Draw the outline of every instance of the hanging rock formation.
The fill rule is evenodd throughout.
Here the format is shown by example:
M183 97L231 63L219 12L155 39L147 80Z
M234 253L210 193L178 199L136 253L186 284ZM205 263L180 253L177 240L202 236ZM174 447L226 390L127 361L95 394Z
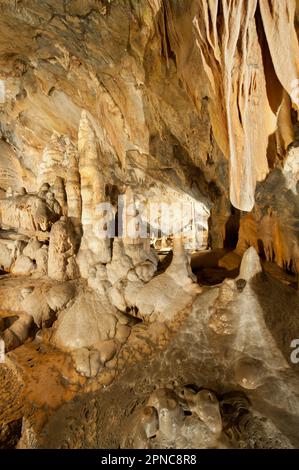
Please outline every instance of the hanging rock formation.
M2 0L0 10L0 360L0 415L0 447L37 448L298 448L298 387L299 185L299 46L299 9L296 0L100 0L64 1Z

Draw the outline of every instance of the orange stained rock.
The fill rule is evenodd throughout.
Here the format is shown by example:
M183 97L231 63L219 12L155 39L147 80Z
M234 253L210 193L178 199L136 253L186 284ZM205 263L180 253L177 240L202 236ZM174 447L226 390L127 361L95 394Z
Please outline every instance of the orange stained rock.
M8 354L8 366L14 369L25 385L24 388L24 395L28 406L52 408L56 408L64 402L70 400L78 391L80 386L84 385L85 379L74 370L71 359L68 355L54 349L47 345L36 343L27 343Z

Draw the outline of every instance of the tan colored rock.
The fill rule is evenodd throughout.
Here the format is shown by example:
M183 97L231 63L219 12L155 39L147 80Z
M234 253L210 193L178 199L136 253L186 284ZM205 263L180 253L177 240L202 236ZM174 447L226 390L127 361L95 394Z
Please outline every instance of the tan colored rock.
M259 0L259 4L267 41L276 73L279 80L291 97L292 93L292 81L299 77L299 62L298 58L299 50L298 40L295 28L294 21L296 6L296 0L290 0L284 4L278 0L272 0L270 3L266 0ZM287 55L283 52L287 50L290 52Z
M23 255L27 256L31 259L36 259L36 254L38 250L42 247L42 243L37 240L36 238L32 238L29 242L27 246L25 247L23 251Z
M250 247L244 254L242 260L240 268L239 279L243 279L247 281L248 281L256 276L262 272L262 269L259 257L254 247Z
M250 2L239 2L231 6L227 0L221 0L222 15L219 14L216 5L212 2L201 1L199 15L194 18L195 30L197 34L197 44L200 49L204 67L209 81L212 101L210 107L211 119L215 134L222 148L229 158L230 168L230 198L233 205L239 209L249 211L253 208L254 200L255 183L266 176L268 169L266 154L268 140L267 133L272 133L271 127L271 111L267 98L265 77L263 71L263 60L254 17L257 6L257 0ZM247 65L255 63L255 67ZM223 27L220 29L220 21Z
M125 341L129 336L131 332L131 328L129 326L121 324L117 325L117 326L115 338L119 340L120 341Z
M107 271L107 277L109 281L112 285L121 280L126 278L128 273L133 266L133 263L130 257L126 255L124 245L122 239L118 238L115 238L113 244L113 256L111 262L106 265Z
M294 274L299 274L298 205L298 44L298 13L295 0L199 0L177 1L150 0L21 1L0 1L0 304L0 327L8 349L17 348L7 361L24 382L28 401L4 399L9 373L0 371L0 425L24 417L25 426L20 445L35 447L55 447L105 446L155 448L186 448L289 445L269 423L269 416L286 418L283 428L295 443L298 409L296 366L290 358L290 343L297 334L297 297ZM172 216L173 227L169 234L160 220L152 221L146 212L153 203L188 203L194 212L179 230L180 215ZM266 403L267 421L250 412L247 398L234 393L226 398L204 388L212 383L220 394L242 387L254 403ZM192 249L210 249L195 256L203 260L197 275L208 286L200 288L189 264ZM101 235L101 230L112 226L117 218L120 230L113 240ZM117 206L117 198L125 193L131 206L126 216ZM242 258L239 278L222 281L224 271L237 268ZM137 230L144 226L150 237L121 232L128 224ZM177 384L190 392L185 398L174 393ZM112 203L107 215L101 211L101 203ZM59 434L51 432L59 420L62 428ZM149 244L154 240L162 262ZM263 276L259 256L266 258ZM152 403L145 407L147 393L151 394ZM167 382L173 389L160 393ZM32 341L36 328L40 329L36 341ZM138 361L129 371L121 369ZM183 241L188 242L189 253L184 250ZM235 250L223 257L226 249Z
M117 351L117 347L115 341L111 340L106 340L108 341L104 341L98 346L100 362L104 365L107 362L111 361L114 357Z
M33 320L31 316L23 312L19 317L9 328L4 331L3 336L6 351L10 351L16 348L25 342L29 336Z
M51 309L55 311L60 310L66 306L71 299L75 297L75 286L71 283L68 282L64 283L60 283L52 287L47 291L46 296L47 302Z
M241 262L241 258L238 254L234 252L230 252L223 256L218 262L218 266L226 269L230 271L230 270L234 270L239 268Z
M146 261L136 266L136 273L139 278L143 281L145 282L149 282L153 277L156 270L156 266L152 263L150 261Z
M77 350L72 353L72 357L75 364L76 370L81 374L87 377L95 377L98 373L101 366L99 352L95 350L91 351L85 348L82 348Z
M220 434L222 430L222 421L220 412L219 403L215 394L208 390L200 390L193 398L189 405L191 410L198 415L201 420L206 423L213 433Z
M32 260L35 260L36 258L37 251L42 247L42 243L40 242L35 238L31 239L23 251L23 255L27 256L28 257Z
M68 140L66 143L66 149L67 169L65 191L66 189L67 198L68 216L73 217L79 220L81 219L82 204L81 197L81 187L79 170L78 163L78 155L72 143Z
M34 262L29 257L22 254L16 260L11 269L12 274L17 275L26 276L31 274L36 270L36 266Z
M18 186L23 185L23 177L26 173L26 171L19 160L17 154L9 143L1 139L0 142L0 187L4 189L5 191L9 190L7 196L12 195L12 191L18 187Z
M50 278L60 281L62 281L79 277L79 273L75 270L76 263L75 258L78 241L72 225L71 221L65 217L62 217L59 221L54 224L51 230L48 257L48 274Z
M247 249L252 246L258 251L258 230L256 220L254 214L250 213L244 215L240 220L240 225L238 237L238 242L235 251L241 257Z
M45 200L48 206L57 216L58 219L62 214L62 208L58 201L55 199L54 188L51 188L47 193L45 197Z
M38 180L38 184L41 185L44 183L54 184L57 177L63 177L65 173L63 162L64 158L64 142L63 138L58 135L54 133L44 149L39 169Z
M133 307L137 307L138 311L137 316L147 321L168 321L175 318L175 315L184 309L187 305L191 303L193 298L200 293L201 289L194 281L194 277L191 271L188 257L183 247L182 240L177 240L174 247L174 253L172 262L165 272L160 275L153 278L147 283L143 285L142 281L132 282L128 282L125 288L124 295L127 305Z
M78 135L79 167L81 182L82 212L82 221L83 233L78 260L81 272L84 277L89 277L88 271L90 266L95 266L99 263L108 263L111 258L110 242L108 238L99 235L99 231L102 227L101 216L98 205L105 202L105 184L102 169L99 164L100 158L97 147L95 132L86 111L82 111Z
M20 242L22 241L0 238L0 267L5 271L10 271L13 264L16 260L21 254L24 248L24 243Z
M59 176L56 176L53 186L53 191L55 198L55 199L59 204L61 208L62 214L62 215L67 216L68 214L67 200L67 196L65 188L65 183L63 178Z
M123 312L125 312L127 308L127 306L124 295L122 291L121 287L116 284L109 288L109 297L112 304L115 307L119 310Z
M21 310L25 312L33 318L35 324L40 328L47 327L51 326L55 318L55 314L49 305L45 297L43 290L37 289L26 291L22 291L22 296L23 298L20 305Z
M21 232L34 235L36 231L40 230L43 231L48 231L52 225L58 218L58 217L44 201L35 195L25 195L23 196L18 196L10 198L4 200L0 200L0 220L3 227L14 229Z
M43 275L47 274L48 272L48 246L44 245L36 252L35 256L37 272L38 272Z
M75 303L60 314L53 337L53 343L59 347L66 350L75 350L83 348L94 349L100 349L104 342L115 336L115 332L117 320L112 306L109 311L106 307L95 294L89 292L85 294L82 293L76 298Z

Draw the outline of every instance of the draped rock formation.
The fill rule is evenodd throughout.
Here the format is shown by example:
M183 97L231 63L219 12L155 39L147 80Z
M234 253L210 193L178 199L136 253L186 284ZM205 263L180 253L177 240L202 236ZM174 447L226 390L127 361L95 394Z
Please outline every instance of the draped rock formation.
M298 403L299 173L299 46L299 5L295 0L54 0L1 0L0 7L0 365L0 448L131 448L298 448Z

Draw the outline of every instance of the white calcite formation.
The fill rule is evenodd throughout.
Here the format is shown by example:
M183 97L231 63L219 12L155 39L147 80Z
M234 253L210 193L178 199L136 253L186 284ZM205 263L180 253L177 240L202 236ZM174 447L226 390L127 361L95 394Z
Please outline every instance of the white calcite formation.
M181 240L174 240L174 252L171 264L164 273L156 277L149 282L144 284L140 279L132 282L127 283L124 294L127 305L137 308L138 316L147 321L162 321L174 319L175 315L191 304L194 297L201 291L199 286L195 283Z
M77 370L82 374L91 377L96 376L100 370L105 364L113 359L119 350L122 342L126 340L130 333L130 327L125 327L126 319L119 312L106 302L99 296L91 291L82 291L74 303L60 315L54 327L54 332L51 342L64 350L72 352L72 356ZM126 330L122 334L120 330Z
M220 411L219 402L214 393L208 390L202 390L196 393L195 391L189 388L183 388L176 390L169 388L157 388L150 396L145 406L138 410L133 416L130 423L131 429L130 435L125 436L122 445L128 447L132 446L135 448L167 448L171 447L192 448L221 447L221 441L220 436L222 429L222 421Z
M254 247L250 247L244 254L241 263L239 276L234 280L226 279L220 287L218 296L210 310L211 315L209 321L209 326L217 336L229 336L234 351L231 355L231 361L235 356L236 362L240 354L244 355L254 363L260 361L270 370L282 370L288 368L288 364L280 350L276 346L275 339L270 332L264 317L264 312L262 307L256 294L254 285L261 280L262 273L262 269L258 255Z
M0 6L0 340L4 340L5 364L0 364L0 447L129 447L154 448L299 447L297 424L299 414L296 340L299 336L298 307L299 265L299 145L299 47L298 43L299 7L295 0L138 0L24 1L2 0Z

